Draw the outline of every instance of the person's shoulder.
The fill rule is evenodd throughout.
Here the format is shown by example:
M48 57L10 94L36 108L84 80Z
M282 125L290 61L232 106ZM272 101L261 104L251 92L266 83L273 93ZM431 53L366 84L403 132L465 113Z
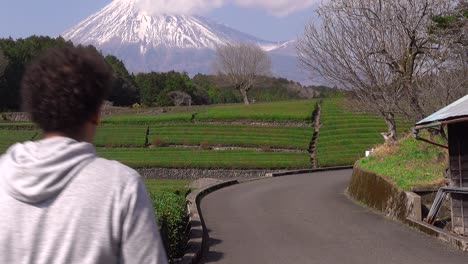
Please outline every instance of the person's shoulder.
M127 182L135 182L139 181L141 177L139 173L135 170L117 161L98 157L90 165L91 169L103 177L110 178L114 181Z

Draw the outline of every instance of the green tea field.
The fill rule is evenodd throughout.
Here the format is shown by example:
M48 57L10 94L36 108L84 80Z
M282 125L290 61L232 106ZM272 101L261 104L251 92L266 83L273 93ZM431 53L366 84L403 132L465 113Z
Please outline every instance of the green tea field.
M386 131L386 125L382 118L373 114L367 113L358 113L347 111L343 103L343 99L329 99L322 102L321 117L321 126L316 148L318 164L323 167L342 165L350 165L364 156L365 151L376 145L384 142L383 137L379 134ZM412 124L399 119L396 124L400 132L406 132Z
M212 146L264 147L306 150L310 141L310 137L311 131L310 127L268 126L242 125L190 123L158 124L154 125L106 123L100 126L94 142L97 147L143 147L146 145L155 145L159 146L170 145L187 145L198 146L201 144ZM148 130L148 142L146 142L146 133Z
M100 155L106 158L117 160L135 168L160 167L164 168L243 169L298 169L311 167L310 156L307 152L312 136L311 117L316 105L315 99L256 104L247 106L239 104L172 108L165 113L155 114L133 113L129 111L103 118L102 123L98 128L94 142ZM30 140L38 135L38 131L29 123L0 123L0 151L5 151L8 146L16 142Z
M157 114L127 111L103 118L102 123L98 128L94 142L100 155L106 158L117 160L136 168L160 167L167 168L242 169L300 169L312 167L308 151L313 132L312 121L312 113L315 109L318 100L299 100L280 102L255 104L247 106L243 105L221 105L171 108L164 113ZM380 133L386 131L385 123L380 117L369 113L358 113L347 110L341 98L322 100L321 105L320 131L316 144L317 164L321 167L340 165L350 165L360 158L364 156L364 151L384 141ZM31 123L0 122L0 152L4 152L13 143L41 138L40 132ZM410 124L398 120L399 132L408 128Z
M236 121L267 122L273 122L284 123L289 122L310 123L311 114L315 105L315 100L297 100L291 101L251 104L253 105L233 104L207 106L183 107L170 109L167 113L155 115L125 113L109 117L103 119L102 123L139 123L143 124L166 123L182 123L194 121L205 122L231 122Z

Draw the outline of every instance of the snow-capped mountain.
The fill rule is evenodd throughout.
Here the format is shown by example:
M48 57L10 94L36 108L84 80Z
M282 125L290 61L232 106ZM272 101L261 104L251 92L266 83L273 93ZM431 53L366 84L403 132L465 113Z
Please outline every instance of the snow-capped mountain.
M123 60L129 70L133 72L164 71L174 70L179 71L185 71L190 74L203 73L212 73L211 63L217 46L233 42L247 42L256 43L263 49L271 54L273 61L273 71L276 75L299 81L306 81L305 75L298 72L295 53L290 47L294 41L279 42L266 41L238 31L225 25L219 24L200 16L178 15L151 15L138 8L135 0L115 0L100 11L84 20L74 27L62 34L64 38L72 41L76 44L94 45L106 54L112 54ZM285 69L285 65L289 66Z

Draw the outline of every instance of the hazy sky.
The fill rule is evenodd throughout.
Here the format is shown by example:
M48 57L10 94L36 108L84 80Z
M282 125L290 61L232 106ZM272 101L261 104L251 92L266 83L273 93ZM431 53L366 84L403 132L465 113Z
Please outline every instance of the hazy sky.
M197 10L205 10L204 15L220 23L226 24L236 29L264 39L276 41L293 39L302 33L305 25L314 15L314 10L319 0L136 0L140 1L152 1L160 3L165 3L171 8L178 4L190 3L190 5L196 5ZM0 0L0 38L11 37L16 38L34 35L43 35L56 36L102 8L113 0Z

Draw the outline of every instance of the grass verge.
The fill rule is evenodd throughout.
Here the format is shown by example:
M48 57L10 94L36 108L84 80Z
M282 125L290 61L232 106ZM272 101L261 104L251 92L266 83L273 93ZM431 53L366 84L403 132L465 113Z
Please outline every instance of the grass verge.
M145 179L144 182L148 192L149 193L169 192L172 193L185 196L190 191L190 187L186 187L193 181L191 180L183 180L161 179Z
M448 155L447 150L414 139L409 137L406 137L393 146L389 146L383 145L379 146L371 156L359 160L357 164L361 167L387 177L396 183L400 187L407 190L417 186L441 186L444 182L444 170L448 163L447 159Z

